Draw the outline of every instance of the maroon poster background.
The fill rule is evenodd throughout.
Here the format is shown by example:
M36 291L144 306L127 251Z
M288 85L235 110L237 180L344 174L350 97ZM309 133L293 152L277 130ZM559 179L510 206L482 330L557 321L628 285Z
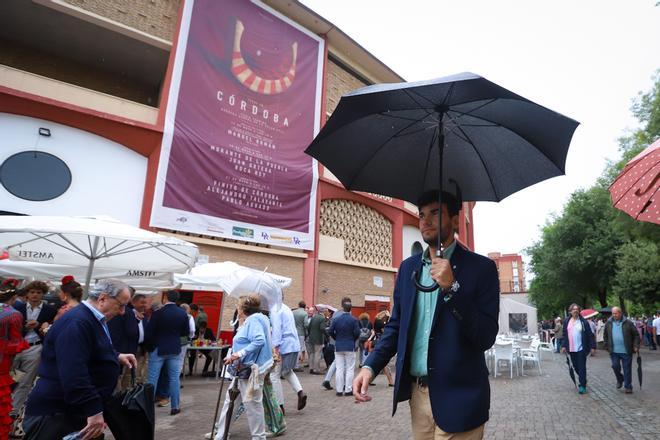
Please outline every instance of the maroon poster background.
M173 137L165 185L163 206L236 221L294 231L309 232L310 195L313 177L312 160L302 152L313 138L316 107L319 48L319 42L247 0L217 1L195 1L190 25L175 117Z

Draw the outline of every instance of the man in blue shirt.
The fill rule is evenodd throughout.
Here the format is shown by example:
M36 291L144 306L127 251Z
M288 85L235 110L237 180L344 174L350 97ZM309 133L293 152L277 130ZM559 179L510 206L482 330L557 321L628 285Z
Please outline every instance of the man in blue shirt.
M611 361L611 365L617 380L617 389L620 389L623 384L626 394L632 393L632 355L639 350L640 342L639 334L633 322L623 316L622 311L619 307L612 307L612 316L605 325L604 338L604 346L610 353ZM623 366L623 374L620 372Z
M397 353L394 398L394 411L399 401L410 400L413 436L416 440L441 438L468 439L482 438L490 406L490 390L486 365L483 352L493 345L498 331L499 297L499 283L496 265L492 260L466 250L455 242L460 205L452 195L443 192L441 207L438 202L438 190L423 194L418 203L420 232L429 249L403 261L399 269L395 286L392 315L380 339L353 383L353 392L357 401L364 402L372 399L367 395L368 387L376 373L382 370L393 356ZM430 292L419 291L412 279L418 273L422 285L429 286L434 280L440 288ZM444 257L436 257L440 208L442 212L441 241L445 250Z

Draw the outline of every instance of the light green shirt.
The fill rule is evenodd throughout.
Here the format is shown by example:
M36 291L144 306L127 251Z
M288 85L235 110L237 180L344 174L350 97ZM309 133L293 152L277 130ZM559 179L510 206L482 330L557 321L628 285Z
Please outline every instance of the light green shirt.
M428 375L428 353L429 337L433 321L438 298L439 288L431 292L424 292L418 291L417 294L409 339L411 348L410 352L411 356L410 372L411 376L419 377ZM430 267L431 259L429 255L429 248L427 248L423 255L423 263L420 279L422 285L427 286L433 284L433 280L430 273ZM444 259L450 259L456 246L456 240L444 250Z

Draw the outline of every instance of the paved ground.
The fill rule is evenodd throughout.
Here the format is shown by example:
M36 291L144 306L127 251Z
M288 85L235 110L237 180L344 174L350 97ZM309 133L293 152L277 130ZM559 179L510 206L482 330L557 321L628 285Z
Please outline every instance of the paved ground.
M640 391L635 378L635 393L628 396L615 389L613 375L609 366L609 356L603 351L588 360L588 376L590 392L586 395L578 395L566 372L563 357L552 353L543 352L542 375L528 367L527 376L510 378L502 376L491 380L492 393L491 418L486 427L486 439L556 439L567 438L596 439L660 439L660 354L643 349L644 367L644 388ZM288 431L282 438L322 440L357 439L410 439L409 409L406 403L400 404L396 415L391 418L391 402L392 388L387 387L384 376L376 379L377 386L371 389L374 400L367 404L355 404L352 398L335 396L334 391L326 391L320 387L321 377L300 373L301 382L309 396L307 408L299 412L295 410L295 394L285 383L285 391ZM182 394L182 414L175 416L169 416L169 409L157 408L157 440L177 440L200 439L209 430L219 387L213 379L194 378L186 381ZM232 427L232 440L248 439L246 419L243 415Z

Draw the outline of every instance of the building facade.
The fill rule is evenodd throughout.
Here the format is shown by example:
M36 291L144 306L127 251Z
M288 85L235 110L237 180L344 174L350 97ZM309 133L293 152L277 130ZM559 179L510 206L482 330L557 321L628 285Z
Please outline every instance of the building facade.
M500 284L500 292L503 294L521 294L526 293L526 286L524 276L524 267L522 257L517 254L502 254L498 252L493 252L488 254L488 257L495 261L498 269Z
M30 215L109 215L127 223L149 229L175 53L184 0L33 0L7 0L0 3L0 132L0 162L23 167L32 177L23 180L0 175L0 212ZM164 234L173 234L198 245L205 261L231 261L293 278L293 285L285 291L285 302L293 307L303 298L308 304L325 303L338 305L342 297L350 296L357 311L373 311L389 307L397 269L402 260L423 249L415 205L379 195L346 191L334 176L319 163L315 216L316 232L313 250L300 250L173 230L158 230ZM295 0L266 0L266 5L324 40L321 126L333 111L343 93L371 84L404 80L331 23ZM218 320L219 293L196 291L192 285L187 300L204 303L211 321ZM465 203L460 217L459 240L473 250L472 203ZM222 323L227 328L234 301L228 300ZM519 286L524 286L520 259Z

